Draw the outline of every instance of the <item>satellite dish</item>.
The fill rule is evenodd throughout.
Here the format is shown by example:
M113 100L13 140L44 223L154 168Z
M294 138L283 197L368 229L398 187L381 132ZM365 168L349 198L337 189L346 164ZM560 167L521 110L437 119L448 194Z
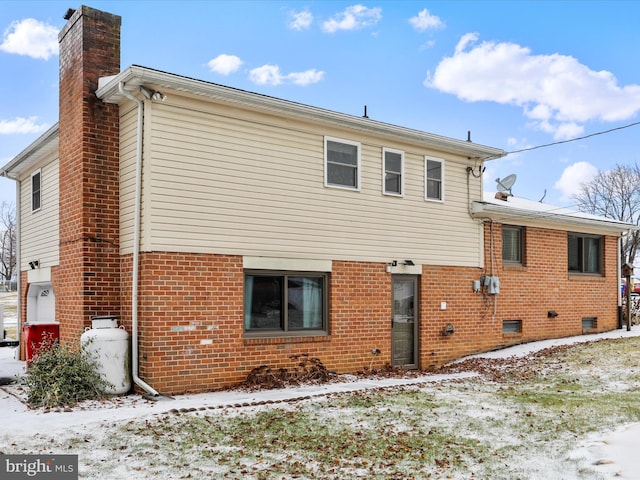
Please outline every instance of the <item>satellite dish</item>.
M511 174L501 179L499 178L496 179L497 187L498 191L503 193L507 193L510 195L512 195L511 189L515 182L517 177L516 174Z

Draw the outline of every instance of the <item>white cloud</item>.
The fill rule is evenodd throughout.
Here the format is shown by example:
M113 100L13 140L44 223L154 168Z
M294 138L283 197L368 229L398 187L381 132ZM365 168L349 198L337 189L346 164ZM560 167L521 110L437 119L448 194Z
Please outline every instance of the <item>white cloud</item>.
M283 79L279 66L275 65L265 65L252 69L249 73L249 77L252 82L259 85L263 85L267 84L272 85L278 85L282 83Z
M12 54L25 55L34 58L47 60L53 55L58 54L58 29L54 26L43 23L31 18L28 18L23 20L12 22L3 35L3 40L0 46L0 50Z
M310 69L302 72L297 72L291 73L285 77L294 84L304 86L320 82L324 77L325 72L314 69Z
M299 12L290 12L291 21L289 23L289 28L299 31L306 30L310 27L313 21L313 16L311 12L307 10Z
M423 32L429 29L443 28L445 24L438 16L432 15L429 12L426 8L419 12L417 16L411 17L408 22L413 26L414 29L420 32Z
M37 123L38 117L32 117L26 118L18 117L13 120L0 120L0 134L10 135L11 134L26 134L43 132L49 128L49 125L45 123L39 124Z
M295 72L287 74L283 74L278 65L271 65L267 64L253 69L249 73L249 77L252 82L259 85L269 85L276 86L285 83L289 83L297 85L305 86L310 84L317 83L323 79L325 72L314 69L310 69L302 72Z
M579 193L581 185L592 180L598 173L598 169L588 162L582 161L573 164L565 168L559 180L554 184L554 188L558 189L562 194L563 199L570 199L575 194Z
M216 57L208 62L208 66L211 71L223 75L228 75L237 71L243 63L241 59L234 55L221 54Z
M571 56L557 54L547 55L534 55L528 48L512 43L483 42L478 45L478 34L468 33L461 38L452 56L442 59L433 73L428 72L425 86L456 95L460 99L471 102L488 101L519 106L535 128L552 133L557 141L583 132L582 122L594 121L614 122L628 119L640 112L640 84L619 86L614 75L606 71L593 71Z
M382 17L382 11L379 7L373 8L369 8L362 5L354 5L346 8L344 11L337 14L322 24L323 32L333 33L339 30L355 30L375 25L379 22Z

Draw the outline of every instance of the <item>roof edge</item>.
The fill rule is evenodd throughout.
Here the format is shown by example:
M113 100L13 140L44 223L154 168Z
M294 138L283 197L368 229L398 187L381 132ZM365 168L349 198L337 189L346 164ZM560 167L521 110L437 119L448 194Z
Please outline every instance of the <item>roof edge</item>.
M579 212L568 212L565 208L557 207L558 211L548 210L535 211L506 205L502 206L491 202L483 201L473 201L471 208L471 213L476 218L487 218L505 223L513 223L517 225L526 225L552 228L548 225L554 225L557 229L570 230L574 227L588 228L612 234L621 235L632 230L640 230L640 226L620 221L594 216L588 217Z
M0 176L13 179L17 179L23 169L21 167L26 159L31 159L33 163L37 162L40 158L50 153L54 148L57 149L57 145L52 144L58 140L59 130L59 124L56 123L4 166L0 167Z
M118 103L124 98L119 89L120 82L124 83L129 91L134 91L141 85L148 83L162 89L162 87L226 102L233 103L275 113L311 118L358 130L381 135L393 135L440 149L454 152L480 160L490 160L505 156L506 152L501 149L394 125L370 119L342 113L248 91L139 66L132 65L117 75L101 78L96 95L106 103Z

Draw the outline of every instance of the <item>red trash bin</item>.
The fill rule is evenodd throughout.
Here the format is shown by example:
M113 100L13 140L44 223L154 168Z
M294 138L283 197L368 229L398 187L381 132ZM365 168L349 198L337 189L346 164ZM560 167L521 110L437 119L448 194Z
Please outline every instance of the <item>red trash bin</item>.
M49 348L55 342L59 340L59 323L25 323L23 326L23 332L25 344L25 359L28 366L33 358L44 348Z

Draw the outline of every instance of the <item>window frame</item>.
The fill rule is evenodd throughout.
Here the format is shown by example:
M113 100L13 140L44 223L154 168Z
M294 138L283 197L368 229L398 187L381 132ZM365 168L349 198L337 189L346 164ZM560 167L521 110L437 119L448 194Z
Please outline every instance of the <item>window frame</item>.
M248 269L244 271L243 280L243 330L245 338L263 338L302 337L325 336L329 335L329 296L330 276L330 272L286 270L264 270ZM287 305L288 295L288 277L314 277L322 279L322 297L321 301L322 315L321 320L322 324L321 328L307 328L289 329L288 308L282 308L282 305ZM282 292L280 292L281 317L282 325L280 328L247 328L247 323L249 319L247 315L247 307L250 308L251 304L247 298L247 280L248 276L273 277L281 278Z
M42 207L42 172L40 168L31 174L30 179L31 205L31 209L32 213L39 211ZM34 179L37 178L38 185L37 186L37 191L34 187ZM36 194L37 196L37 207L36 204Z
M525 266L525 251L526 231L525 227L516 225L506 225L502 224L502 261L504 266ZM519 259L505 259L505 236L504 238L505 231L518 231L518 239Z
M567 232L567 261L568 273L571 275L577 275L604 276L604 236L600 235L579 233L577 232ZM589 271L585 270L586 261L584 244L586 239L593 240L597 240L598 252L598 261L597 271ZM578 269L571 269L571 263L569 243L572 237L577 238L578 242L577 248L578 250Z
M324 187L336 188L355 191L361 191L361 153L362 147L360 142L328 136L324 136ZM330 142L337 143L356 147L356 154L355 179L356 185L352 186L344 184L329 183L329 168L330 164L337 164L337 162L331 162L329 159L329 152L328 143Z
M382 152L382 190L384 195L400 197L404 197L405 191L405 151L385 147L383 147ZM400 155L400 172L395 172L391 171L391 173L399 175L399 192L391 191L387 190L387 186L386 182L387 174L391 170L387 168L387 153Z
M521 319L511 319L507 320L503 320L502 325L502 335L517 335L522 334L522 326L523 328L522 322L523 323Z
M445 161L441 158L429 156L424 156L424 195L425 201L443 203L445 199ZM437 179L429 177L429 162L440 163L440 178ZM439 191L439 197L429 196L429 181L431 180L438 181L440 186Z

